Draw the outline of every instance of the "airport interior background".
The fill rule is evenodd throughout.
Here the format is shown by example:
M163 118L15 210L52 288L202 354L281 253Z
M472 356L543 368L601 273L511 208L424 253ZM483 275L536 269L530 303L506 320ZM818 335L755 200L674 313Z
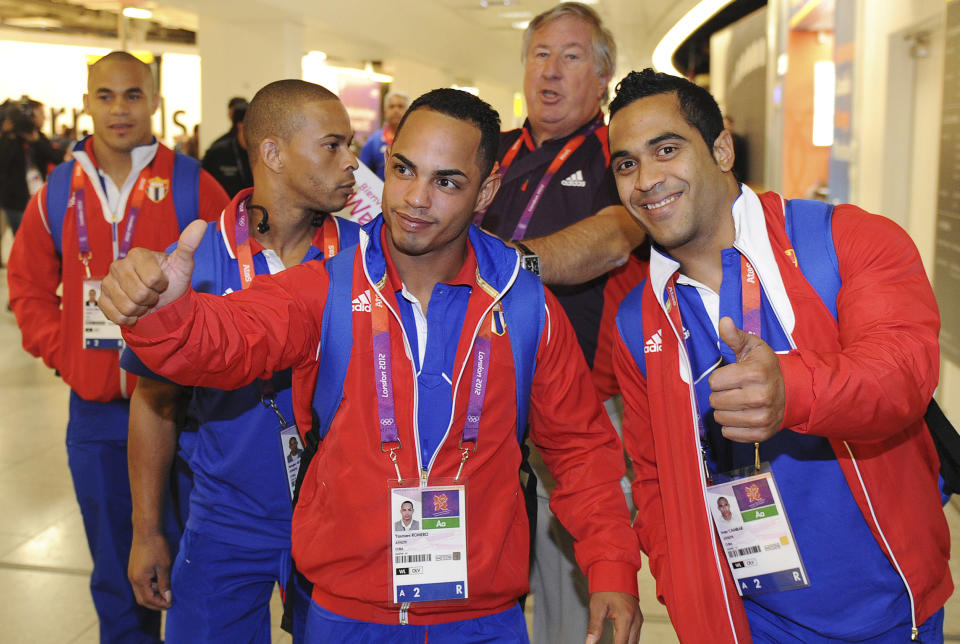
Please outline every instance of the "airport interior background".
M747 182L756 188L777 190L786 196L854 203L897 221L915 240L936 293L942 314L940 404L956 425L960 415L960 0L591 0L619 43L614 82L631 70L651 66L691 77L711 90L745 142ZM228 129L226 102L235 95L250 98L260 86L279 78L302 78L323 84L341 95L360 141L380 126L382 102L389 90L415 96L434 87L460 87L476 93L499 110L505 130L524 122L520 55L522 31L531 17L554 4L551 0L431 0L342 2L330 0L0 0L0 98L28 95L45 104L45 133L52 138L68 126L78 135L92 126L82 107L88 62L113 49L125 48L151 64L163 99L154 121L155 134L169 146L183 145L199 123L199 151ZM53 373L23 351L13 315L5 311L0 322L0 642L97 642L96 620L87 586L91 563L69 477L63 443L68 389ZM656 602L649 573L642 571L641 605L646 617L642 642L676 642L665 609ZM960 599L946 605L946 641L960 641ZM956 554L960 529L956 499L946 506ZM13 237L6 228L0 241L0 257L5 260ZM0 270L0 301L7 301L5 270ZM275 641L288 641L276 625Z

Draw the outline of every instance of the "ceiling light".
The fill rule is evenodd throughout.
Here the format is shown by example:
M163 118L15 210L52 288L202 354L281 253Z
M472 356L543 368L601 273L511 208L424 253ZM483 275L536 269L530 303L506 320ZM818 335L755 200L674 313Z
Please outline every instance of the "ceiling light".
M128 18L139 19L150 19L152 16L152 12L146 9L135 7L124 7L122 11L122 15Z
M514 22L511 24L512 28L520 30L525 30L528 26L530 22L529 20Z
M345 67L330 66L331 69L340 74L383 83L392 83L394 79L389 75L375 72L371 69L361 69Z
M708 20L733 0L701 0L666 33L657 45L652 56L653 66L657 71L678 76L683 76L674 66L672 62L673 55L683 42Z
M2 20L3 25L20 28L41 29L56 29L63 26L62 21L55 18L40 16L29 16L25 17L16 17L6 18Z

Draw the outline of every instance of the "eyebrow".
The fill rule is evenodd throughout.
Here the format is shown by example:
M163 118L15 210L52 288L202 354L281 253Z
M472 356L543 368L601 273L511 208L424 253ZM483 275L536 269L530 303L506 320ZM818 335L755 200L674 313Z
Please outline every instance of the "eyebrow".
M94 94L107 93L115 93L114 89L107 87L100 87L95 90ZM119 91L122 93L127 93L135 91L144 92L143 88L139 86L133 86Z
M666 132L648 140L646 143L646 147L653 147L665 141L672 140L678 140L686 142L687 138L674 132ZM623 157L629 156L629 152L625 150L617 150L611 154L611 161Z
M456 176L460 176L466 179L470 178L462 171L458 169L442 169L434 172L434 176L445 177ZM416 170L418 166L411 161L399 153L394 153L393 156L397 158L406 165L410 167L411 169Z

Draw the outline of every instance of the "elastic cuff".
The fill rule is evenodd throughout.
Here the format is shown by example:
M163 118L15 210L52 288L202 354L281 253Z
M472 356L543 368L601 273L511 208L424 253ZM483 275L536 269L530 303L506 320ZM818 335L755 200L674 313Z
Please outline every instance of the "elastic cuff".
M614 561L599 561L590 566L588 573L588 581L590 593L605 591L621 592L630 594L639 597L638 588L637 569L632 565L627 563Z
M183 325L191 316L193 289L189 288L182 296L158 310L145 316L132 325L122 329L122 334L127 343L136 346L141 346L166 336Z
M803 433L810 417L812 407L814 400L812 374L796 351L792 351L787 354L778 354L779 364L783 376L785 392L785 402L783 427Z

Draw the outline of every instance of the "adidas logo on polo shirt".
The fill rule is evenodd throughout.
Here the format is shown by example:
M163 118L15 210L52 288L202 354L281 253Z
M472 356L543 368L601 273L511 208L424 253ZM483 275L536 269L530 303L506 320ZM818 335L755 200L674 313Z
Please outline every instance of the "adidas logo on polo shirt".
M370 312L371 308L370 293L368 289L352 300L352 312Z
M586 182L583 177L581 169L577 171L561 181L561 185L569 187L586 187Z
M662 344L661 329L659 329L644 343L644 353L662 352Z

